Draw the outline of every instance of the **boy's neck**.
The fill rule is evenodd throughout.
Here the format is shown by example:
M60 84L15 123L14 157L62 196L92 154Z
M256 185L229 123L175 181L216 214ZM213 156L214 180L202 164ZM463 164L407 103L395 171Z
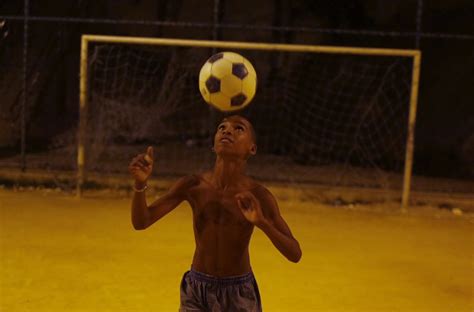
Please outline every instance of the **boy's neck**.
M246 167L246 160L240 159L225 159L218 156L216 160L213 172L213 182L216 187L220 189L226 190L230 187L237 186L244 176Z

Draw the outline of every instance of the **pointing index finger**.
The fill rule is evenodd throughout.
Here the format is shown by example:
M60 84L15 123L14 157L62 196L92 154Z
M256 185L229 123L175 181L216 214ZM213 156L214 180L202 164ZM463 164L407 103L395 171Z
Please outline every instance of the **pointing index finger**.
M153 157L154 152L153 154L153 148L152 146L148 146L146 153L144 157L144 158L149 164L153 163L154 155Z

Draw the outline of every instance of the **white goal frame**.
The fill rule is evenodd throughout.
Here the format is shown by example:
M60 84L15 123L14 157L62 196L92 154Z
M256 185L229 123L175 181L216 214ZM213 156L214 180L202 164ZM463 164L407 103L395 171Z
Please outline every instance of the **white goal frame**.
M76 196L81 197L86 176L85 167L85 155L86 151L85 138L87 111L88 79L88 50L90 42L133 44L191 47L238 49L296 52L338 54L386 56L396 56L412 58L413 62L412 69L411 85L405 159L401 209L405 212L409 204L411 179L412 174L415 128L421 59L421 51L408 49L394 49L330 46L262 43L222 41L194 40L163 38L152 38L117 36L91 35L84 34L81 40L80 74L79 107L79 119L77 147L77 173Z

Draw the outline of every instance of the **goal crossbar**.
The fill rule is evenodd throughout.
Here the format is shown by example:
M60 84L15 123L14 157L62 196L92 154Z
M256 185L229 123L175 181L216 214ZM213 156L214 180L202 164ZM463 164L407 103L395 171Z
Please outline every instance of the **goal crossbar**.
M225 41L195 40L168 38L159 38L114 36L83 34L81 42L80 77L79 118L77 156L77 196L80 197L86 177L85 166L85 137L87 114L88 47L91 42L150 45L167 46L213 48L239 49L296 52L338 54L374 56L395 56L411 58L413 63L412 68L408 123L403 180L402 200L401 204L402 210L406 210L409 203L410 188L413 162L414 138L420 70L421 58L421 51L409 49L394 49L314 45L286 44Z

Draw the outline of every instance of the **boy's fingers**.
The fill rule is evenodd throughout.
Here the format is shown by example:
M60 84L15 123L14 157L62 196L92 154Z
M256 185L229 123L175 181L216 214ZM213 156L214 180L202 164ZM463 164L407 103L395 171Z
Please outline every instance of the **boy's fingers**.
M148 164L152 164L153 160L147 153L144 157L144 161Z
M246 191L241 193L240 193L235 196L237 196L243 200L250 201L253 199L252 193Z
M242 194L243 197L246 201L246 206L250 207L251 206L255 205L257 202L257 200L255 196L249 191L247 191Z
M140 159L139 159L137 163L138 163L145 166L149 165L149 162L146 161L144 157Z
M153 159L148 156L148 154L138 154L137 156L133 158L130 164L132 165L136 165L136 164L140 163L146 166L150 165L153 163Z
M148 146L147 151L146 155L147 153L153 160L154 152L153 148L152 146Z
M143 164L139 161L138 161L130 166L133 168L134 166L134 168L141 169L145 169L145 165Z
M237 202L238 206L240 210L245 210L243 207L243 206L240 199L238 197Z
M136 158L135 164L139 164L137 163L147 166L151 164L152 164L152 160L151 162L146 160L146 154L139 154Z
M144 158L147 162L151 164L153 161L153 149L150 145L147 149L147 151L145 155L144 154Z
M240 208L244 210L248 210L250 208L249 199L245 195L241 193L242 194L237 194L235 197Z
M138 155L134 157L130 163L128 168L131 173L136 173L139 171L144 172L148 172L150 169L152 164L152 160L151 162L146 160L147 156L147 154L138 154ZM150 150L146 151L149 152L149 151Z

